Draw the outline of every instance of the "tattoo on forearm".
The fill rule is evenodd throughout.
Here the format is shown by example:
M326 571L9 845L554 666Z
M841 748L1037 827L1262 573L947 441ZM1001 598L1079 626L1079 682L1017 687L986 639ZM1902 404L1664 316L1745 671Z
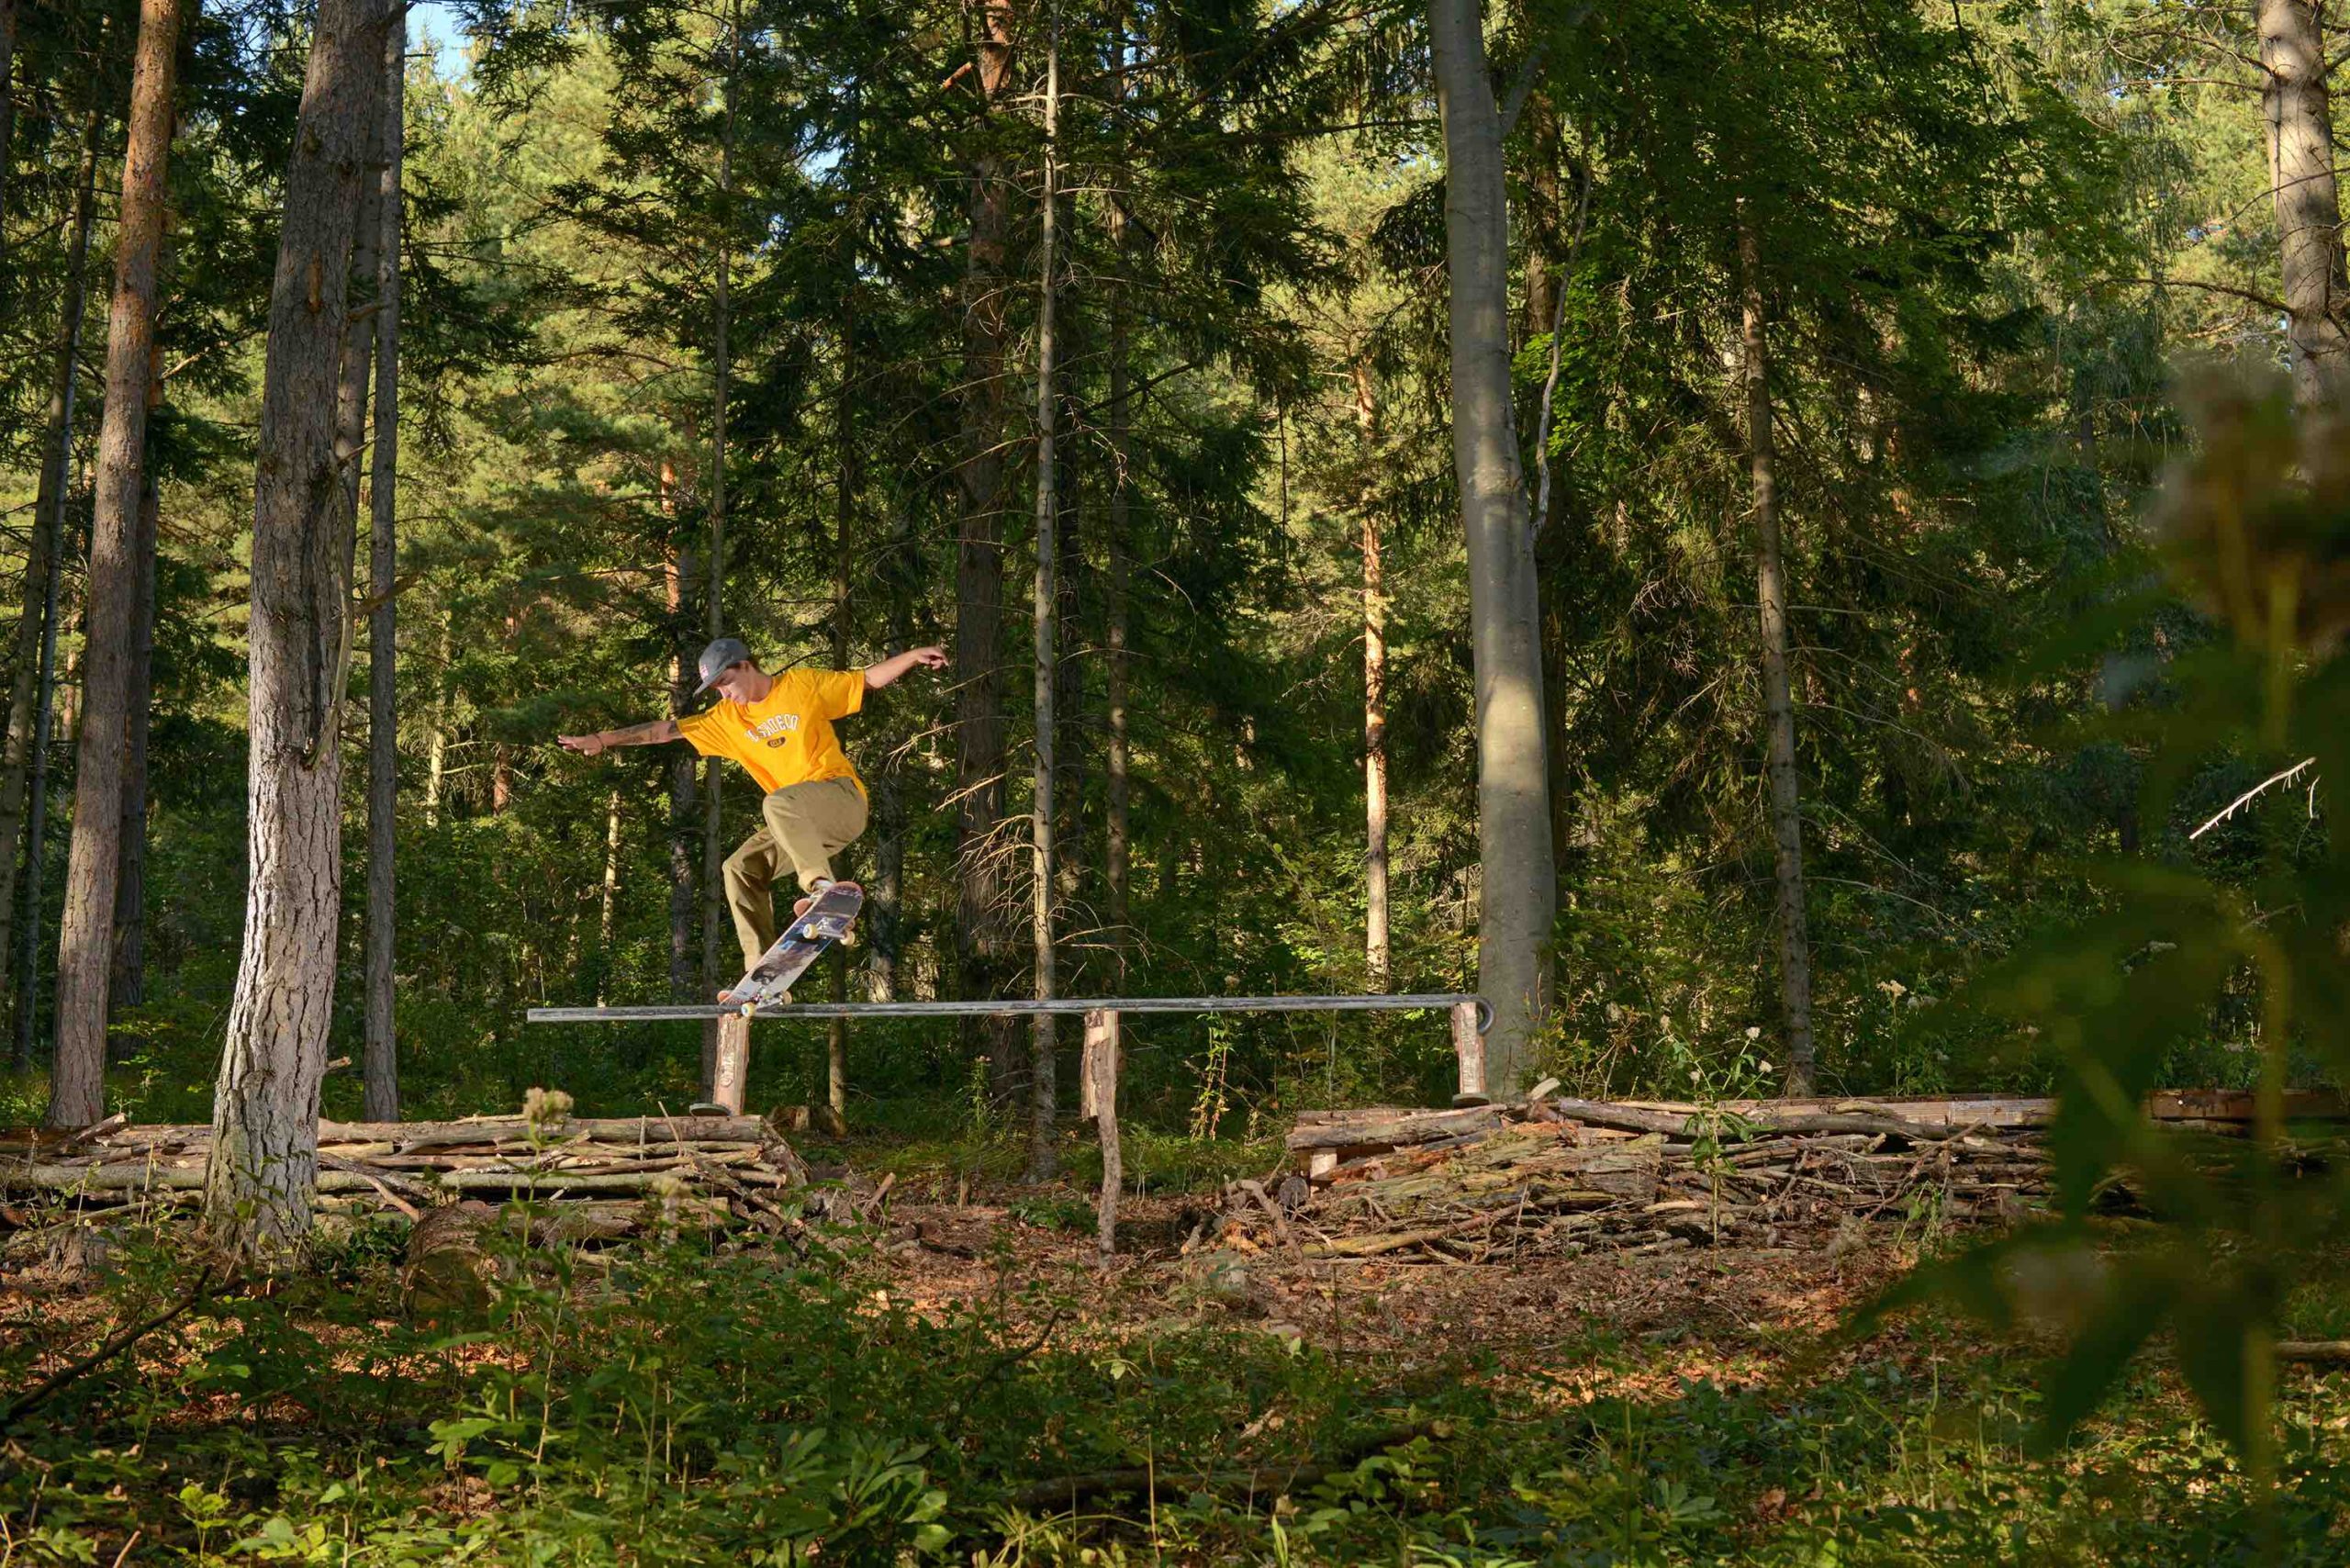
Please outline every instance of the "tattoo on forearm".
M674 720L659 720L608 732L606 745L620 746L658 744L668 740L674 732Z

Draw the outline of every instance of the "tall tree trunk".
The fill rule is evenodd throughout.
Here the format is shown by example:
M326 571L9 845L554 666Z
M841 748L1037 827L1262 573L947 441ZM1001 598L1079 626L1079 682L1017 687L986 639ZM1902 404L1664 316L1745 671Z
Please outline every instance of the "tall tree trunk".
M833 667L845 670L848 667L851 641L850 581L856 491L858 485L855 408L856 252L852 239L846 279L843 283L839 381L836 409L836 505L833 592ZM848 1020L836 1016L827 1021L827 1103L838 1124L846 1114ZM830 990L833 1002L846 1001L846 953L836 945L830 954ZM850 188L855 189L853 162Z
M57 702L56 657L62 610L61 601L63 554L62 546L50 559L38 661L38 699L30 746L30 803L26 840L25 907L19 935L15 1054L18 1061L29 1067L38 1033L39 975L38 966L45 880L45 847L48 804L48 773Z
M107 989L111 1014L143 1002L144 953L144 898L149 797L149 745L151 731L152 671L160 524L160 495L151 453L143 476L140 509L140 535L133 554L138 570L129 666L120 834L121 857L115 911L111 979ZM161 402L161 384L151 383L151 409Z
M1059 923L1066 924L1069 910L1082 906L1087 899L1087 868L1082 826L1086 789L1084 616L1084 559L1081 529L1082 442L1057 443L1055 487L1058 499L1056 589L1055 800L1058 815L1055 832L1055 896ZM1085 350L1078 332L1081 319L1073 313L1057 319L1057 357L1063 364L1082 364ZM1080 983L1085 961L1080 952L1063 981Z
M871 1000L894 1001L901 995L900 967L904 942L903 877L908 823L901 767L894 756L885 762L878 777L876 863L870 924L872 953L867 967ZM912 606L909 579L918 568L910 524L903 509L893 506L889 561L885 576L889 596L887 652L893 656L912 644Z
M1037 434L1035 568L1033 599L1035 754L1031 829L1032 857L1031 934L1033 946L1034 994L1040 1002L1056 996L1054 926L1054 786L1055 630L1057 552L1055 326L1056 304L1056 147L1058 99L1058 14L1047 43L1044 162L1041 199L1040 270L1035 407ZM1055 1170L1057 1020L1041 1012L1032 1016L1029 1181L1047 1181Z
M376 202L375 407L370 488L369 740L364 1035L362 1063L364 1115L372 1122L398 1119L396 1003L397 720L397 662L398 368L403 190L406 28L397 22L386 34L377 146L382 166Z
M1390 979L1388 818L1385 687L1386 681L1385 601L1377 499L1377 405L1370 364L1359 357L1352 369L1358 438L1363 477L1357 499L1361 513L1364 666L1364 741L1366 789L1366 969L1369 987L1375 991L1385 991Z
M957 474L959 505L956 631L957 777L957 942L967 995L1002 995L1013 980L1013 932L1002 830L1006 824L1003 615L1003 445L1006 434L1005 264L1013 187L1005 157L991 143L996 132L983 124L977 132L984 149L971 162L967 192L969 235L963 293L961 421L963 452ZM990 113L1010 73L1013 11L1008 0L971 0L978 34L976 84L984 112ZM1000 1082L1012 1073L1016 1030L1011 1019L972 1020L971 1044L990 1058Z
M1547 90L1538 86L1529 91L1523 106L1528 154L1525 175L1528 207L1524 226L1526 295L1519 343L1531 342L1550 331L1564 278L1559 266L1559 233L1561 205L1561 148L1558 117Z
M709 514L710 547L707 631L713 641L724 633L723 597L726 563L728 420L731 386L731 281L734 214L733 174L737 88L742 40L741 0L735 0L730 11L727 68L722 86L722 119L718 190L720 228L714 297L711 480ZM703 903L702 988L709 994L726 983L722 957L723 934L732 930L723 890L723 778L719 758L706 763L702 878ZM703 1027L702 1099L707 1103L714 1092L719 1035L715 1018Z
M0 306L5 306L13 291L13 273L9 267L6 241L11 185L14 118L13 70L17 28L17 0L0 0Z
M1766 731L1766 756L1781 945L1783 1013L1788 1050L1787 1093L1797 1096L1813 1092L1815 1065L1800 822L1788 663L1787 598L1775 488L1773 409L1768 385L1767 326L1758 238L1751 222L1741 218L1739 234L1744 348L1743 375L1757 548L1756 563Z
M695 857L696 760L690 749L681 749L669 759L669 979L673 999L685 1002L696 991L695 922L698 903ZM672 462L664 458L659 468L658 505L669 526L665 574L666 605L672 648L670 677L670 717L684 717L693 700L695 665L688 646L690 624L685 604L685 587L694 569L690 553L678 543L675 523L676 475Z
M441 614L433 678L433 696L430 710L426 785L422 804L427 827L438 827L444 795L451 694L452 628L453 613L443 606Z
M1115 961L1114 991L1124 991L1132 946L1129 693L1128 652L1132 548L1129 460L1132 332L1130 291L1133 256L1124 206L1113 199L1110 217L1118 261L1111 302L1108 431L1111 464L1106 517L1105 701L1108 731L1105 761L1104 877L1106 913Z
M604 868L599 891L598 938L596 1006L606 1006L616 930L617 905L622 837L621 794L617 786L608 792Z
M1453 454L1468 546L1478 742L1482 906L1479 981L1495 1014L1488 1045L1488 1078L1496 1094L1508 1095L1521 1087L1533 1035L1550 1002L1550 942L1557 892L1548 791L1536 581L1511 398L1505 195L1498 110L1491 89L1478 0L1430 0L1430 33L1445 140Z
M86 591L88 630L83 658L84 704L78 743L74 813L60 936L56 1007L57 1047L48 1117L51 1126L80 1127L102 1119L108 1002L121 857L123 780L134 628L138 616L142 483L168 160L173 131L180 0L141 0L119 211Z
M55 337L44 438L21 608L9 652L10 688L4 756L0 758L0 996L9 993L10 964L19 946L33 950L15 924L19 846L26 839L28 790L37 755L45 753L46 739L36 748L37 702L45 711L50 671L53 662L54 625L63 545L63 523L71 469L80 339L85 315L88 242L94 220L95 175L103 118L94 109L86 122ZM32 1033L28 1008L19 1006L15 1052L19 1071L29 1067ZM32 860L28 903L38 910L39 866ZM31 967L27 959L15 977L21 983Z
M334 395L345 323L351 253L380 95L386 28L399 14L386 0L320 0L285 185L285 216L270 307L255 492L250 676L249 888L242 951L216 1094L204 1210L217 1238L234 1255L268 1258L302 1245L310 1230L319 1095L332 1009L341 900L341 750L326 729L334 716L336 667L349 610L341 573L345 545L334 533Z
M2337 401L2344 389L2346 341L2342 313L2350 308L2350 273L2346 274L2333 152L2328 79L2320 15L2311 0L2255 0L2263 77L2261 98L2270 176L2279 238L2282 285L2289 313L2297 400L2303 406Z

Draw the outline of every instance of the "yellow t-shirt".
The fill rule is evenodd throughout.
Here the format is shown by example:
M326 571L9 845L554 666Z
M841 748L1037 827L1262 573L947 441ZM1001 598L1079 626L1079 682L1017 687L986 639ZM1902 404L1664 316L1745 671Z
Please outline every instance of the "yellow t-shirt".
M859 711L866 689L863 671L834 672L795 668L778 675L767 698L749 705L723 699L709 711L677 720L679 733L704 756L724 756L741 763L767 792L802 783L846 778L865 789L836 738L832 720Z

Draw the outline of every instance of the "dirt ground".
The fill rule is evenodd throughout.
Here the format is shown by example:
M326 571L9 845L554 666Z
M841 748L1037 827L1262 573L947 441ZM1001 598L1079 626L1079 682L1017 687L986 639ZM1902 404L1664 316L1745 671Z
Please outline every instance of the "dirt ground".
M1201 1239L1186 1256L1176 1238L1187 1235L1203 1211L1181 1200L1145 1200L1122 1208L1121 1255L1101 1268L1092 1238L1026 1224L1001 1206L913 1204L890 1207L891 1244L871 1268L873 1286L921 1312L1005 1300L1024 1281L1041 1280L1077 1298L1081 1316L1099 1327L1162 1327L1211 1323L1304 1338L1342 1358L1375 1358L1400 1372L1483 1353L1520 1361L1567 1338L1605 1333L1659 1352L1640 1358L1667 1376L1709 1374L1724 1382L1758 1378L1801 1346L1818 1346L1852 1309L1890 1283L1911 1260L1906 1252L1859 1245L1836 1251L1695 1249L1633 1255L1601 1253L1480 1264L1370 1260L1312 1260L1277 1249L1244 1255Z

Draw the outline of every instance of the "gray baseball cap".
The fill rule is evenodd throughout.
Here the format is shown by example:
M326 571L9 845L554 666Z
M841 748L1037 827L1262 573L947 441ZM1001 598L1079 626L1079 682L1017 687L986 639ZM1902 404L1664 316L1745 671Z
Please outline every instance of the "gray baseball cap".
M700 680L695 695L708 691L728 669L735 665L751 661L752 655L746 645L737 638L722 636L711 642L700 654L698 666Z

